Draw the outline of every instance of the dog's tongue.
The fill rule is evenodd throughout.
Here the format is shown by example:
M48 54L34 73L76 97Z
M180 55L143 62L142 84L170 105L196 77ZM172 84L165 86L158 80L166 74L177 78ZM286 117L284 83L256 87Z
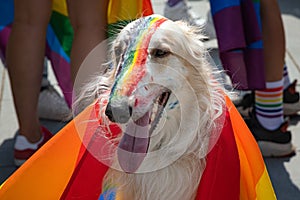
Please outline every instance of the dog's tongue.
M130 173L134 173L138 169L145 157L147 153L150 140L149 131L149 122L150 112L147 112L146 114L136 121L131 121L128 125L118 147L118 157L119 163L124 172Z

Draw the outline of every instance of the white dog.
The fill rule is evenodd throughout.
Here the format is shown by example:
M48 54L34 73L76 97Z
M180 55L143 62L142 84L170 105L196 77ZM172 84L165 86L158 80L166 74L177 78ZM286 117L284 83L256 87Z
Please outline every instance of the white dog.
M127 25L111 44L111 54L112 62L108 71L90 84L85 93L85 98L91 98L96 95L101 101L103 118L106 124L113 122L119 124L123 132L114 140L118 147L113 150L110 158L113 164L107 173L104 180L104 186L112 186L117 188L117 192L123 199L130 200L178 199L182 200L195 198L198 186L205 167L205 157L217 139L220 130L225 103L223 90L214 77L210 66L206 59L206 53L201 41L201 36L198 30L182 22L174 22L158 15L153 15L133 21Z

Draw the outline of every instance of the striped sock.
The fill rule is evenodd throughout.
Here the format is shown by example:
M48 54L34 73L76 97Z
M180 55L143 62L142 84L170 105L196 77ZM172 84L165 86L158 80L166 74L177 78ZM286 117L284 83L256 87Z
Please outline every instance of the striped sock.
M269 130L274 130L278 128L284 122L283 111L283 78L282 80L273 82L267 82L266 85L266 89L264 90L259 90L255 91L255 104L256 116L261 125L265 128Z
M288 71L286 64L284 64L283 73L283 86L285 90L290 84L290 81Z

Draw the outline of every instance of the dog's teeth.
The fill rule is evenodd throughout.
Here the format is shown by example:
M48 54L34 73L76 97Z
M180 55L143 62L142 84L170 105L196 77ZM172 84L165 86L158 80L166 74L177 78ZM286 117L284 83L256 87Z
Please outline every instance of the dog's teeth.
M155 118L158 111L158 104L155 103L152 110L151 118L151 122L153 122Z

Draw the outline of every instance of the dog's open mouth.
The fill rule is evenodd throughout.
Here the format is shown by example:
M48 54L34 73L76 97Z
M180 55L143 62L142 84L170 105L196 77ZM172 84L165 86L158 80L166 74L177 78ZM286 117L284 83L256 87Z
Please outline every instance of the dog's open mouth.
M163 92L156 100L156 101L153 106L151 117L149 122L151 125L151 129L150 127L149 133L152 134L156 127L159 122L165 107L169 98L171 93L170 91L165 91L167 92Z
M164 91L154 102L152 108L148 111L140 118L134 121L130 121L127 126L122 137L118 147L118 157L119 163L124 172L131 173L136 172L139 167L144 159L148 151L150 140L152 134L159 122L163 112L168 100L171 93L170 91Z

